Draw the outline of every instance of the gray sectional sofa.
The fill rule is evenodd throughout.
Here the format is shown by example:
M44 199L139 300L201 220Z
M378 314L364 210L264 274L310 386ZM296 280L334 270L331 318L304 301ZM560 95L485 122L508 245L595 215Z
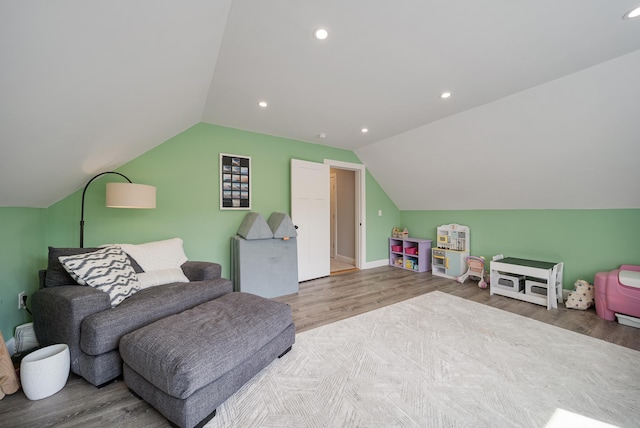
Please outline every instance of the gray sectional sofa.
M234 287L230 281L221 277L221 266L217 263L188 261L180 267L190 282L173 283L155 286L138 291L113 308L107 293L89 286L79 286L60 263L58 257L94 251L98 248L50 248L48 266L46 270L40 272L40 289L32 295L32 309L35 333L41 346L65 342L69 346L71 361L71 370L97 387L108 383L121 375L123 366L118 347L122 336L154 322L194 307L232 292ZM141 267L131 258L131 263L137 273L143 272Z

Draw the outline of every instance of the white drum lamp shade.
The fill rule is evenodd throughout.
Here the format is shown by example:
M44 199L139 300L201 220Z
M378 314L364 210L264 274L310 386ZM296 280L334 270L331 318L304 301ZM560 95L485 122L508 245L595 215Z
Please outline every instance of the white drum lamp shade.
M25 394L29 400L37 400L51 396L61 390L65 385L68 378L70 367L70 356L67 344L58 344L46 347L28 354L21 362L20 371L20 378L22 387Z
M118 183L112 182L106 184L106 206L114 208L141 208L150 209L156 207L156 188L153 186L131 183Z
M85 201L85 195L88 188L93 181L102 176L108 174L113 174L118 175L127 180L127 183L107 183L106 190L106 206L113 208L144 208L151 209L156 207L156 188L153 186L132 183L130 179L121 173L113 171L108 171L97 174L88 181L83 190L82 194L80 228L80 247L84 248L84 223Z

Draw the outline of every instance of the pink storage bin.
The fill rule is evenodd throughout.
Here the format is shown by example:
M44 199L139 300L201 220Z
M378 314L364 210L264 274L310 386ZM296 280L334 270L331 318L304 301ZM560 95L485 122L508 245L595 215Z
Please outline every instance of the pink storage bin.
M401 252L402 250L402 246L398 245L392 245L391 248L392 251L395 252Z
M413 255L417 255L418 253L418 248L416 247L409 247L405 249L405 253L408 254Z

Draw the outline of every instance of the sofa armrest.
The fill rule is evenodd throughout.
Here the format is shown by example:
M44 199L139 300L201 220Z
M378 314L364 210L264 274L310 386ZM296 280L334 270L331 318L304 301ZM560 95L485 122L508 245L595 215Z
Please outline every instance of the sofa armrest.
M39 273L39 288L45 288L45 282L46 274L46 270L39 270L38 275Z
M44 346L59 343L63 343L69 346L71 361L71 369L78 374L78 357L80 350L80 325L84 318L89 315L106 310L111 309L110 299L107 293L88 286L70 285L44 288L37 290L32 297L32 314L34 325L34 330L39 343Z
M190 281L194 281L213 280L221 277L221 265L213 262L197 261L186 261L181 267L184 273Z
M640 271L640 266L638 265L621 265L619 269L621 270L634 271Z

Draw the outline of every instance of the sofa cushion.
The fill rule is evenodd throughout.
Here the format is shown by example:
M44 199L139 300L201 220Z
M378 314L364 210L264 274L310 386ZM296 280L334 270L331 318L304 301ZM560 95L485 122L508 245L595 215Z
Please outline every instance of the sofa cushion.
M183 240L178 238L164 240L140 244L114 244L121 248L140 265L145 272L174 268L178 268L187 261L187 257L184 252L183 245Z
M189 279L185 275L181 268L173 268L167 269L159 270L137 274L140 287L140 289L143 289L155 286L173 283L180 283L189 282Z
M48 266L46 272L44 286L48 287L66 285L77 285L77 283L70 275L59 260L59 256L65 256L89 253L98 250L98 248L59 248L48 246Z
M93 252L59 257L60 263L79 284L85 284L105 292L109 295L111 304L114 308L125 299L140 289L136 275L126 254L119 247L107 247Z
M178 313L202 303L219 297L232 291L232 283L223 277L216 280L169 284L145 289L139 291L116 307L106 311L102 311L88 316L82 321L80 342L81 350L90 355L99 355L118 348L118 344L121 336L162 318Z
M59 257L79 254L83 254L99 250L99 248L65 248L48 246L48 264L44 278L44 287L51 287L65 285L79 285L70 275L60 262ZM143 272L142 268L133 260L129 256L129 260L136 273Z

